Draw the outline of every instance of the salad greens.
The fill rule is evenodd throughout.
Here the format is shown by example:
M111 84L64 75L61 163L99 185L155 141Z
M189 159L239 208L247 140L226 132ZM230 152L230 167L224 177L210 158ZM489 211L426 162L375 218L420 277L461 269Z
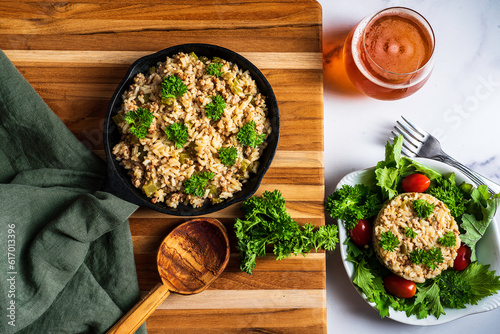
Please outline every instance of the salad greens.
M473 187L467 183L457 184L454 174L443 175L432 169L401 155L402 137L394 138L394 143L386 145L385 159L377 164L373 173L374 185L345 185L329 196L325 204L326 210L332 217L343 221L348 232L354 227L359 219L369 219L376 215L380 209L383 201L391 199L402 191L401 182L406 176L415 173L425 174L432 182L427 192L445 203L456 220L460 228L460 238L463 243L471 248L471 264L463 271L449 269L432 279L428 279L423 283L417 283L417 291L414 297L405 299L393 296L385 290L383 279L392 273L379 262L372 247L358 247L349 237L345 242L347 249L347 260L354 264L353 282L360 291L364 293L368 301L373 302L381 317L389 316L389 308L405 312L407 316L415 315L419 320L431 315L437 318L446 313L444 308L463 308L470 304L475 305L481 299L496 293L500 288L500 277L495 275L495 271L489 271L489 265L478 264L475 249L477 243L485 233L500 204L500 193L492 196L488 193L486 186ZM442 255L438 247L427 251L415 250L410 253L411 262L423 263L433 267ZM439 242L445 244L456 242L455 236L445 234ZM415 231L406 229L406 235L415 237ZM384 243L391 248L390 235Z

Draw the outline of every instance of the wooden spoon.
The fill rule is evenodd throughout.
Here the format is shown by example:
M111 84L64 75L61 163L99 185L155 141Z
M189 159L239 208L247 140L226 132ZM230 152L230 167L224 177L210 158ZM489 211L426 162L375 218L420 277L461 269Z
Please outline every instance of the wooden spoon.
M183 294L192 294L200 292L207 288L220 274L225 268L229 260L230 250L226 229L217 219L205 218L197 218L184 223L175 228L163 241L160 246L157 257L157 264L162 283L157 284L149 293L114 325L107 333L133 333L169 295L171 291Z

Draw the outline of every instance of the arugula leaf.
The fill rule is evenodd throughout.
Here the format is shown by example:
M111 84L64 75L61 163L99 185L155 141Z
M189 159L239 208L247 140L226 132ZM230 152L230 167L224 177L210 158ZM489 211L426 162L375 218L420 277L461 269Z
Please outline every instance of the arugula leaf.
M346 229L350 230L357 224L360 219L366 219L376 215L381 208L382 202L378 194L367 186L360 184L356 184L355 186L345 185L329 196L325 204L325 208L332 218L343 220Z
M459 226L465 231L460 236L461 241L470 247L471 251L471 261L476 261L477 258L476 253L476 243L482 238L495 214L500 202L500 196L497 194L489 198L485 198L490 196L488 192L487 196L480 188L472 191L470 204L469 202L467 212L473 212L471 213L466 213L462 215L462 222Z
M193 175L187 180L183 183L185 189L183 190L188 194L193 195L197 197L202 197L205 195L205 191L208 181L215 177L215 173L209 171L205 171L197 175Z
M224 98L220 95L215 96L217 97L212 98L212 101L206 105L205 109L205 113L208 119L219 120L224 112L225 107L226 109L226 104Z
M401 149L403 142L403 136L399 136L395 138L392 145L389 141L386 143L385 154L385 160L377 163L375 171L377 186L379 186L383 194L385 199L391 199L399 193L398 189L402 179L410 174L417 172L421 173L427 176L431 181L440 178L441 174L431 168L405 157L401 157Z
M242 145L251 147L255 148L259 146L263 141L265 137L265 134L258 135L256 129L256 124L254 121L250 121L243 126L239 131L237 135L237 139Z
M418 217L419 217L423 219L427 219L434 212L434 208L435 208L434 204L428 202L424 199L415 199L417 200L413 200L413 207Z
M130 132L138 137L142 139L146 137L149 128L154 118L154 114L147 109L143 108L139 108L136 110L130 110L125 114L124 118L127 123L132 124L130 128Z
M175 123L169 126L165 129L165 133L167 134L168 139L174 142L174 145L176 149L182 148L185 143L186 143L189 136L187 127L184 123L180 122L179 123Z
M336 225L329 225L321 226L315 232L313 224L307 223L302 227L292 219L285 207L285 201L279 189L272 192L265 191L262 196L253 196L243 202L241 207L245 215L243 219L237 218L234 227L238 242L237 247L241 254L240 269L245 272L251 274L256 264L256 257L266 256L266 246L273 244L273 252L278 260L288 257L292 254L305 254L315 249L323 248L327 250L333 250L338 242L338 230Z
M500 290L500 277L495 275L495 271L489 271L490 265L483 265L479 263L475 262L469 265L466 269L458 274L462 280L467 281L471 288L470 292L472 296L471 297L470 304L476 305L478 301L485 297L496 294L497 290Z
M434 315L438 320L441 315L445 314L443 307L440 300L439 294L440 290L438 285L433 280L429 280L422 284L417 284L417 292L415 295L413 303L408 305L405 310L408 317L413 314L415 314L419 320L427 317L429 313Z
M393 251L398 247L400 243L397 237L396 237L392 231L386 231L381 234L380 238L379 243L378 243L381 248L387 251Z

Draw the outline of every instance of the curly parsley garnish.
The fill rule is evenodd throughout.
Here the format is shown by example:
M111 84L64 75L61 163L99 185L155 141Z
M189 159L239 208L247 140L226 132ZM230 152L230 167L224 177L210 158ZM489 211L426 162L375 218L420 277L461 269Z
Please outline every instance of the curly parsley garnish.
M162 86L161 90L162 102L168 104L172 104L173 100L174 99L181 96L187 92L187 87L180 78L176 75L170 75L164 79L161 86Z
M444 261L441 250L442 249L434 247L429 250L419 249L414 249L410 254L410 261L415 264L422 264L426 266L431 270L435 270L437 267L436 263L440 264Z
M187 180L183 183L186 193L193 195L197 197L204 197L205 191L208 181L212 179L215 175L215 173L209 171L205 171L197 175L192 175L190 179Z
M438 238L438 243L446 247L452 247L456 245L456 238L453 232L451 231L448 232L440 238Z
M182 148L185 143L187 142L188 136L188 130L186 125L180 122L179 123L175 123L169 126L165 129L165 133L167 134L169 140L173 141L176 149Z
M263 141L265 137L265 134L258 135L256 129L256 124L254 121L250 121L243 126L239 131L237 135L237 139L242 145L251 147L255 148L259 146Z
M381 248L387 251L393 251L398 247L400 243L397 237L390 231L386 231L381 234L380 238L379 243L378 243Z
M405 227L405 229L406 237L410 238L414 238L418 235L413 229L409 227Z
M417 200L413 200L413 207L418 217L419 217L423 219L427 219L434 211L434 207L435 208L434 204L430 203L423 199L415 199Z
M215 96L217 97L212 98L212 101L208 104L206 105L205 109L205 113L208 119L219 120L224 112L225 107L226 109L226 104L224 98L220 95Z
M377 214L383 204L378 194L367 186L362 184L357 184L353 186L349 185L344 185L328 197L325 204L325 208L332 218L343 220L346 229L350 230L355 227L359 220L369 218Z
M237 149L233 146L225 148L218 148L219 158L223 164L227 166L231 166L235 164L236 159L238 155L238 153Z
M221 63L212 63L207 66L206 71L207 74L219 77L223 74L222 69L223 64Z
M135 135L139 138L145 138L147 134L149 128L154 118L153 114L147 109L143 108L139 108L136 110L131 110L126 113L124 118L127 123L132 124L130 128L130 132Z

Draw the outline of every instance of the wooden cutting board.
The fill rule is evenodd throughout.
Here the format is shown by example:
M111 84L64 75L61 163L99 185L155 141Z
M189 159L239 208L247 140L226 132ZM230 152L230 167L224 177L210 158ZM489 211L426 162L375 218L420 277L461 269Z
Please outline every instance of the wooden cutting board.
M103 120L109 99L131 63L140 57L177 44L201 42L219 45L240 53L260 68L271 84L277 97L281 116L281 135L277 154L257 194L278 189L282 191L290 215L301 224L309 222L319 226L324 224L323 97L321 38L322 24L321 7L316 1L296 0L259 1L255 0L221 1L102 0L37 2L0 0L0 47L53 110L79 139L98 154L103 156ZM235 217L241 216L239 204L209 216L220 219L228 229L232 247L231 259L225 272L204 292L192 296L171 295L147 321L148 333L326 333L326 319L325 252L320 252L279 261L271 254L258 260L253 276L241 272L233 227ZM138 278L141 290L148 291L160 280L156 268L157 247L166 234L186 219L166 215L141 207L130 219Z

